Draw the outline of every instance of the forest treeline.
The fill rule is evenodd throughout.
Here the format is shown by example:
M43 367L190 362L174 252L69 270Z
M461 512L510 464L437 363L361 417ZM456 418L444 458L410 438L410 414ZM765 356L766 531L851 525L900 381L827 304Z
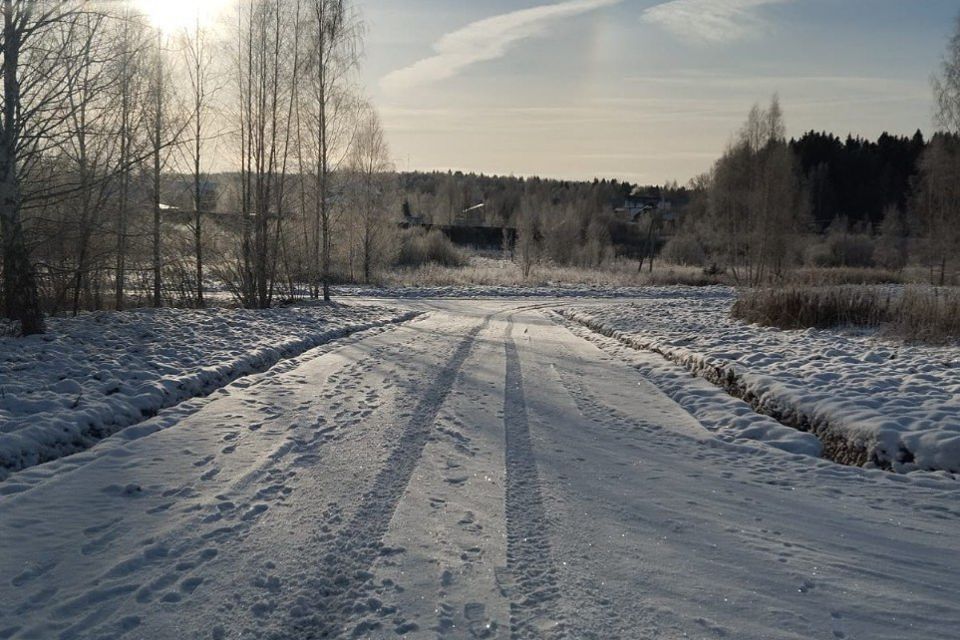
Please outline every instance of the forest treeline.
M609 256L640 258L647 249L647 235L653 222L656 248L664 248L670 261L693 265L723 262L711 248L717 232L709 215L710 190L718 184L716 171L697 177L687 185L672 183L656 186L601 179L583 182L530 177L496 176L450 171L401 173L398 178L404 214L434 225L479 224L516 228L533 216L543 246L540 258L563 264L593 266ZM878 266L897 269L905 262L908 236L916 239L928 233L921 209L928 204L923 197L934 156L956 153L956 137L940 132L928 141L919 129L912 137L883 133L876 140L812 131L786 141L777 130L764 143L781 149L791 157L790 172L795 174L798 201L785 203L791 208L787 228L794 228L790 249L791 263L815 266ZM668 201L674 226L647 216L635 223L623 206L632 196ZM723 214L735 219L746 214L746 202L743 208L734 207ZM777 103L774 117L783 121ZM727 168L719 164L721 182ZM718 206L719 192L714 191L714 202ZM914 241L917 258L922 248ZM762 154L762 149L754 148L751 153Z
M883 133L875 141L849 135L845 139L832 133L811 131L789 141L789 147L798 160L798 166L810 195L810 213L817 230L824 231L840 218L855 227L880 224L888 207L894 205L903 210L907 209L915 192L919 163L930 144L919 129L912 137ZM680 209L702 185L696 182L682 186L672 183L660 186L601 179L586 182L555 180L537 177L493 176L456 171L400 173L400 188L409 212L435 224L449 224L478 218L460 213L483 203L482 221L487 225L513 225L524 207L555 207L567 204L591 204L598 212L621 207L631 194L664 198Z
M665 245L663 258L678 264L705 265L715 271L727 271L739 285L757 286L781 279L797 266L875 268L898 272L910 264L927 266L933 284L948 284L960 244L960 131L948 123L927 142L920 132L909 138L884 134L875 142L849 137L844 141L832 135L812 132L796 140L786 141L783 113L776 97L766 109L755 105L742 129L712 170L692 181L691 199L677 231Z

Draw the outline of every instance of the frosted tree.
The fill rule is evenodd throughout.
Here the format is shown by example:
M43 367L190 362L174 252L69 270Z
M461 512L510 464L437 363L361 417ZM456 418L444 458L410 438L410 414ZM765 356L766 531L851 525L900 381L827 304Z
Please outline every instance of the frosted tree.
M237 295L247 307L266 308L272 303L283 234L284 208L293 129L290 124L295 112L300 61L301 3L296 0L253 0L238 6L236 76L239 133L242 230L240 264L234 281Z
M937 109L936 114L936 123L941 130L960 135L960 15L955 22L954 32L948 43L947 50L943 58L940 71L934 78L933 83Z
M931 270L931 279L934 284L944 285L947 281L947 270L960 247L960 172L960 143L956 136L941 133L933 137L920 162L918 186L914 204L914 213L924 239L924 252Z
M305 15L307 52L304 65L304 89L299 95L301 102L298 139L302 178L312 181L313 225L309 238L311 246L311 259L315 272L312 285L312 295L329 301L334 227L332 198L334 174L347 158L355 128L358 102L351 96L350 78L358 63L363 34L363 25L357 12L347 0L309 0Z
M205 185L204 150L217 136L211 131L214 115L213 102L220 88L215 61L216 50L209 31L200 24L199 9L194 27L181 33L182 51L188 84L190 102L189 143L184 146L187 163L192 174L193 240L196 277L196 303L199 308L205 306L204 291L203 214L208 213L211 204L205 196L208 192Z
M768 110L755 105L737 138L716 165L709 191L709 215L717 260L729 269L737 282L749 286L758 286L773 277L781 277L790 264L791 239L805 227L808 214L807 200L801 185L796 161L785 139L785 127L778 99L774 97Z
M889 205L885 210L883 219L879 228L875 244L874 261L882 268L898 271L902 270L907 264L908 256L907 229L903 214L896 205Z
M383 246L385 231L390 223L389 212L393 210L396 197L395 179L389 155L389 147L378 115L372 106L368 104L361 109L357 133L353 141L350 166L352 178L353 205L354 209L359 251L364 282L370 282L376 258Z
M941 132L933 138L922 156L919 169L920 178L915 201L915 213L925 238L925 252L931 267L932 280L942 285L946 283L948 267L960 245L960 127L960 16L958 16L953 34L949 41L940 69L933 82L937 109L934 119Z

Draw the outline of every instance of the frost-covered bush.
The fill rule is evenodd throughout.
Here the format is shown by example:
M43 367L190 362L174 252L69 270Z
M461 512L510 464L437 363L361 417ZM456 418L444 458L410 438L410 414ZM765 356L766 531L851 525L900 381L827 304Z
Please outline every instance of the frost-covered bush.
M870 236L863 234L847 234L831 234L822 242L809 246L806 251L805 260L808 265L821 268L840 267L868 268L874 266L874 241Z
M424 232L419 230L406 231L400 238L395 265L399 267L412 268L420 267L429 264L435 264L447 267L459 267L466 266L468 260L458 248L447 238L441 233L437 231Z
M689 235L679 235L668 240L663 249L661 255L662 260L670 264L685 266L703 266L707 261L705 252L701 244L696 237Z

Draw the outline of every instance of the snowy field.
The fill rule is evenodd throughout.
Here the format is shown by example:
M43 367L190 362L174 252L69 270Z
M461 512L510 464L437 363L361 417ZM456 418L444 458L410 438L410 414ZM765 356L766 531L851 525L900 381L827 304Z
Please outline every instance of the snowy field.
M409 317L406 313L390 308L353 305L307 305L261 311L229 310L143 310L120 314L108 312L48 320L48 334L22 339L0 337L0 480L17 470L83 450L103 438L185 400L207 394L240 377L262 371L278 362L345 334Z
M870 333L834 330L785 331L745 324L730 318L729 313L735 295L729 290L715 289L703 295L655 295L618 305L580 305L562 311L566 317L632 346L656 352L748 400L756 408L788 424L801 426L817 434L839 460L902 471L930 470L960 473L960 348L909 346L883 339Z

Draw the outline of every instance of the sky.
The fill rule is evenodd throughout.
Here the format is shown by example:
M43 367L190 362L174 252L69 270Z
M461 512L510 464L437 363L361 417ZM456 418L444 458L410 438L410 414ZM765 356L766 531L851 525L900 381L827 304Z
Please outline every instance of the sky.
M368 28L361 76L366 91L381 114L398 170L455 170L574 179L613 178L646 184L686 180L709 169L744 120L752 104L780 95L790 136L812 129L875 137L884 131L902 134L932 130L931 76L937 69L960 7L955 0L640 0L357 0Z

